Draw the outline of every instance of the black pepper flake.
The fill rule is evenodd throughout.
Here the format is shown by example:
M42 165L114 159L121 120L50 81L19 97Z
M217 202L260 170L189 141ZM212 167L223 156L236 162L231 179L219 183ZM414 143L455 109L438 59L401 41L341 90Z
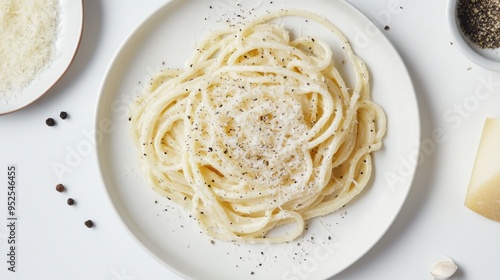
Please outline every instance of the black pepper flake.
M75 204L75 203L74 199L70 198L67 199L67 204L70 205L70 206Z
M47 118L45 122L46 124L47 125L51 127L56 125L56 123L54 119L52 118Z
M61 111L59 115L61 119L65 120L66 118L67 120L68 116L67 112L63 111Z
M390 30L390 28L387 24L384 28L384 30L387 30L385 31Z
M57 184L56 187L56 191L61 192L63 192L65 190L65 186L62 184Z
M84 222L85 226L89 227L87 228L91 228L95 225L94 224L92 220L88 220Z
M474 0L459 0L457 3L457 20L458 18L460 28L465 35L475 44L479 47L485 49L492 49L500 47L500 3L496 0L484 0L480 1Z

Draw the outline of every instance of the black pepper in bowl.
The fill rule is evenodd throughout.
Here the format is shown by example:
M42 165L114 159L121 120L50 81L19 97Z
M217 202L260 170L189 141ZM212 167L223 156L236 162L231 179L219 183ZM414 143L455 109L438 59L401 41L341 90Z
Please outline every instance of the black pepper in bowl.
M485 49L494 49L500 47L500 1L496 0L457 0L457 9L456 14L461 31L475 44L479 47Z

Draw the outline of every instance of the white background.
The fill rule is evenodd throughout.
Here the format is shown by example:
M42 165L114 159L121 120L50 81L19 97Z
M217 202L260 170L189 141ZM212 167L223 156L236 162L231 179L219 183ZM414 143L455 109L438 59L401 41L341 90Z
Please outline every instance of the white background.
M54 162L64 163L69 155L92 134L97 97L106 70L114 54L134 28L168 0L85 0L84 5L84 32L78 53L68 72L44 97L25 109L0 118L0 220L0 279L181 279L149 256L126 231L112 208L99 178L95 151L91 150L72 159L74 166L59 180L53 169ZM421 114L422 144L424 148L412 189L400 214L383 238L359 261L332 279L431 279L430 270L435 263L449 256L458 264L459 270L452 279L497 279L500 274L500 224L485 219L465 208L463 203L485 117L500 117L500 74L482 69L466 59L454 45L447 21L446 1L382 0L373 1L351 0L353 4L373 20L395 46L406 64L414 84ZM18 167L17 207L18 225L16 236L18 243L16 273L7 272L7 167L10 163ZM53 189L57 183L66 184L68 191L60 194ZM56 127L47 127L44 120L52 116L58 123ZM96 228L88 229L82 224L87 219L95 220ZM67 111L71 117L63 122L58 116L60 111ZM487 97L480 100L473 93L487 90ZM71 196L77 204L70 207L65 202ZM443 137L436 141L432 135L439 131Z

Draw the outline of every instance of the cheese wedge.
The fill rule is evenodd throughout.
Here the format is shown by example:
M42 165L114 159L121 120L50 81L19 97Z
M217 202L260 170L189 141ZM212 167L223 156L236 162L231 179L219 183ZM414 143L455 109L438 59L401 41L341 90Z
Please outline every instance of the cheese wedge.
M477 213L489 219L500 222L500 119L494 119L488 118L485 122L471 177L465 201L465 206Z

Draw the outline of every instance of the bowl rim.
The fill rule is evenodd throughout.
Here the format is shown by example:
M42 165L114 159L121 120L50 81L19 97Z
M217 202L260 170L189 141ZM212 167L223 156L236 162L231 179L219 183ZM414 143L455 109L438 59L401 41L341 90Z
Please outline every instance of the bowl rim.
M460 29L456 14L456 8L458 0L449 0L447 8L447 15L449 27L453 36L455 44L465 57L477 65L489 70L500 72L500 61L496 61L488 58L478 53L471 45L472 43L465 36Z

